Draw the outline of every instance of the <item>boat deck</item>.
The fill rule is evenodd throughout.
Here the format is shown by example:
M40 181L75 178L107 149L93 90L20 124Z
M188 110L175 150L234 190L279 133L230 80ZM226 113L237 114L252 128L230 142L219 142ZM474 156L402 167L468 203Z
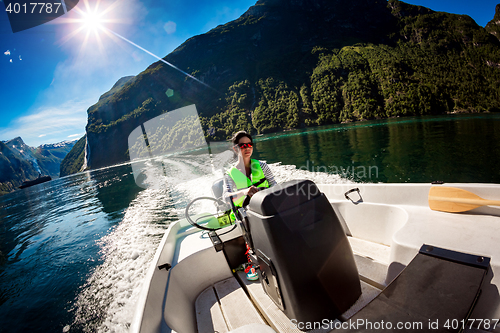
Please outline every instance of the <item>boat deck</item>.
M198 329L199 333L227 332L250 324L269 325L276 333L300 333L306 331L296 326L276 305L265 293L259 281L248 281L244 273L240 271L233 277L221 281L207 288L200 294L195 303ZM352 237L348 237L350 243L353 250L361 282L362 294L356 303L339 317L341 321L347 321L379 295L382 291L391 281L386 280L389 262L390 247L383 245ZM323 323L315 323L319 326L309 330L308 333L324 333L334 331L336 323L339 327L341 323L338 319L327 324ZM473 328L468 328L463 332L474 333L483 333L487 332Z
M299 333L303 331L296 327L265 293L259 281L248 281L243 272L238 272L237 276L219 282L207 288L199 296L195 303L199 333L228 332L233 329L253 323L266 324L272 327L278 333ZM362 294L356 303L340 317L346 321L372 300L377 297L385 285L385 278L388 266L390 250L387 246L349 237L350 242L353 249L361 280ZM330 325L325 325L329 328L320 328L307 331L313 333L331 332Z
M196 310L198 333L211 333L216 332L223 333L250 324L267 324L249 299L244 291L234 277L219 282L203 291L197 299L195 304Z

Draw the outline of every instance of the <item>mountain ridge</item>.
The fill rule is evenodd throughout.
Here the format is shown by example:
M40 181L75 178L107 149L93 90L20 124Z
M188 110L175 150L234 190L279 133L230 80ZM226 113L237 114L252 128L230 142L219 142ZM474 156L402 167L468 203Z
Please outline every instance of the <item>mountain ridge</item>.
M425 7L410 5L400 1L359 1L260 0L238 19L188 39L164 58L202 82L196 82L158 60L133 79L113 90L88 109L87 139L88 163L89 168L98 168L128 161L127 135L138 126L162 113L195 103L208 140L225 140L236 130L245 129L254 133L266 133L280 130L360 120L402 116L465 112L500 111L499 97L500 75L497 66L500 62L500 42L489 30L478 26L469 16L435 12Z
M55 149L63 147L69 144L73 144L79 140L77 139L73 139L75 140L65 140L60 142L54 143L52 143L42 144L37 147L44 149Z

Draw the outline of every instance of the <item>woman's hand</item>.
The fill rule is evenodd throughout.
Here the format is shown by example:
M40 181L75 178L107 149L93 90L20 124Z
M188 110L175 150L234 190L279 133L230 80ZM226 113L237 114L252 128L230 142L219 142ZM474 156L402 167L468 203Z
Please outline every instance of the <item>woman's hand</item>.
M248 190L246 194L247 195L250 197L251 197L256 193L259 191L257 187L253 186L251 186Z

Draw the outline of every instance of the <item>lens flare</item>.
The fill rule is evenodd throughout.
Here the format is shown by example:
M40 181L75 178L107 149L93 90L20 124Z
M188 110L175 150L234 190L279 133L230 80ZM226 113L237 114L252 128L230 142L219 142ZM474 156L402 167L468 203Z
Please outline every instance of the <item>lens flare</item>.
M117 43L121 40L143 51L195 81L206 87L217 91L202 81L189 74L162 58L124 37L115 31L109 26L113 23L119 23L123 21L113 17L113 10L120 4L119 0L112 2L109 6L104 9L100 7L101 0L97 0L90 5L89 0L83 0L83 6L75 7L73 11L77 17L62 19L58 22L71 24L76 26L72 32L64 36L61 40L61 44L65 43L78 35L83 36L80 48L80 55L83 56L88 45L93 50L97 46L101 54L105 55L104 39L108 38ZM167 93L168 98L173 96L173 90L171 96Z

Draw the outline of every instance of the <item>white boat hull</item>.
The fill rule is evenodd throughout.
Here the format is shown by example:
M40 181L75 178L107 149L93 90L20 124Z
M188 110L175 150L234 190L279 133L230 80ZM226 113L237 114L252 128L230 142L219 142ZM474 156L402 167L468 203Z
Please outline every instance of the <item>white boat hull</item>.
M498 290L500 283L500 233L495 232L500 225L500 207L484 206L465 213L449 213L430 210L428 203L429 184L341 184L337 185L317 185L327 197L342 223L354 252L358 256L356 261L361 280L377 288L385 288L415 256L423 244L491 258L491 269L488 273L479 301L472 312L471 319L500 319L500 298ZM209 238L202 235L201 231L189 225L186 220L181 220L170 225L160 245L147 275L131 332L167 332L172 329L178 332L197 332L196 315L194 305L199 294L216 282L231 278L233 274L226 262L223 253L215 251ZM447 186L465 189L487 199L498 199L500 192L500 184L445 184ZM349 194L350 201L343 194L355 186L360 191ZM240 230L236 229L230 234L220 238L238 237ZM173 268L167 271L157 267L169 262ZM350 317L353 313L343 315Z

